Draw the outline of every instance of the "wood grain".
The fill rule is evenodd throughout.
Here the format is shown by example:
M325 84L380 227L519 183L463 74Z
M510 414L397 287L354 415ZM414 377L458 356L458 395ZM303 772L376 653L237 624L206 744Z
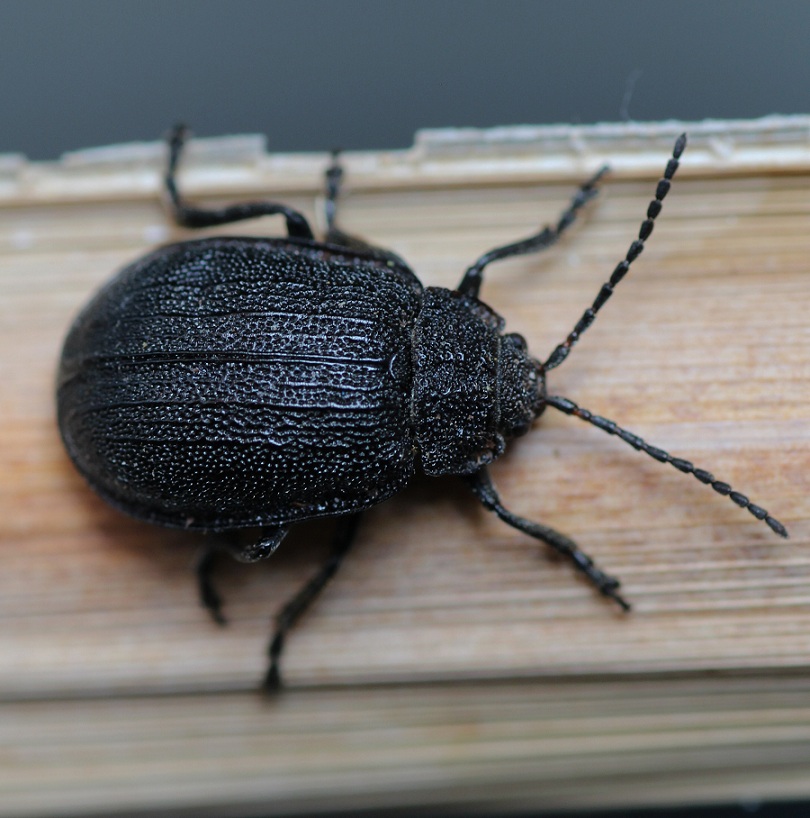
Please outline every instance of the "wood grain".
M169 226L159 203L159 146L56 165L0 164L0 360L3 462L0 491L0 815L57 815L202 809L216 815L446 804L514 809L810 795L810 713L807 709L810 660L810 321L810 162L786 162L763 125L758 166L689 160L711 152L711 135L699 128L646 251L567 362L550 375L550 388L731 482L789 526L787 543L715 492L576 420L549 411L492 471L510 508L570 534L607 570L620 576L635 612L623 616L535 543L490 517L455 480L421 481L364 517L355 552L290 640L283 667L289 689L272 703L257 695L272 614L326 554L329 524L302 525L267 564L245 567L223 560L218 578L231 624L218 629L198 607L192 569L200 538L127 520L97 499L70 466L54 426L53 379L61 341L75 312L113 271L160 242L189 235ZM611 155L593 134L588 153L553 174L506 138L463 148L349 156L343 226L403 255L426 284L453 287L477 255L554 220L578 182ZM542 358L566 335L635 236L669 148L632 166L622 162L582 221L556 249L490 267L482 295ZM248 141L205 152L202 141L184 179L193 194L213 203L255 195L262 185L315 218L324 156L269 157ZM641 137L631 131L609 143L622 158ZM281 228L272 218L227 232L272 233ZM656 146L674 141L676 124L649 131Z

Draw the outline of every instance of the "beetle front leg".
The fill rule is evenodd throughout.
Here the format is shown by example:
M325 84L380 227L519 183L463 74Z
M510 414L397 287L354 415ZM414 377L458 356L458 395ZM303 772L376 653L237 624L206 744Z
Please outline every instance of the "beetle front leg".
M276 628L268 649L270 664L264 682L265 691L272 692L281 688L281 679L279 665L287 633L307 610L319 594L336 573L353 542L359 520L361 514L354 514L338 520L333 542L332 553L316 574L292 597L277 614L275 620Z
M567 228L573 224L580 209L588 202L597 195L597 183L608 170L605 165L581 186L572 199L568 207L561 215L555 227L547 226L525 239L492 249L480 257L465 273L457 289L465 295L477 297L483 280L483 269L493 262L514 256L539 252L553 245Z
M594 562L573 540L551 528L531 521L516 515L504 507L487 471L485 467L476 473L464 478L475 494L487 509L495 512L499 518L512 527L547 544L570 561L578 571L585 575L601 594L612 599L625 611L629 611L631 606L618 592L620 581L599 569Z

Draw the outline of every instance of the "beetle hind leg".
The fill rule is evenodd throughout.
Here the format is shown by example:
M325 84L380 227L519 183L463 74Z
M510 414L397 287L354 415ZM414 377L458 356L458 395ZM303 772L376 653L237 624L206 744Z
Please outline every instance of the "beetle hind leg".
M179 191L176 180L177 170L189 132L185 126L177 125L171 131L168 138L169 155L164 181L168 202L175 220L181 226L192 228L201 228L227 224L268 215L284 215L289 236L307 239L314 239L312 230L306 218L299 212L285 205L269 201L255 201L239 203L221 208L200 208L189 205Z
M333 549L328 559L310 579L281 609L275 617L275 630L268 649L270 664L264 682L265 691L273 692L281 688L280 661L287 634L305 612L336 573L353 542L360 515L354 514L338 520L333 542Z
M211 577L213 570L213 565L217 549L212 546L207 546L199 555L196 566L196 573L198 584L199 599L204 608L208 611L214 621L220 625L226 625L227 621L222 611L222 598L214 586Z
M486 469L480 471L466 478L466 480L478 498L487 509L495 512L499 518L512 527L528 535L545 543L569 560L579 572L581 572L602 595L613 600L625 611L629 611L632 607L618 592L620 581L602 571L586 553L571 539L551 528L531 521L514 514L504 507Z
M288 529L279 527L272 528L264 527L260 537L246 546L234 537L224 543L211 544L206 546L197 560L196 569L200 602L217 624L225 625L227 621L222 611L222 599L211 580L215 558L218 551L226 551L234 558L241 562L255 562L268 557L274 553L287 533Z

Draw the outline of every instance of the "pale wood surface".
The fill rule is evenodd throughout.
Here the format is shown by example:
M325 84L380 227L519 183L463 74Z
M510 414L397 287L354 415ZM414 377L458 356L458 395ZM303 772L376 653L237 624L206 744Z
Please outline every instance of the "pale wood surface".
M568 361L550 376L550 388L710 470L783 519L792 535L786 543L725 498L574 419L548 413L492 471L510 508L568 532L607 569L621 577L635 612L623 617L533 542L490 517L453 481L422 482L365 516L355 552L292 638L283 664L289 688L276 702L263 702L256 694L272 612L323 558L328 525L302 527L261 567L223 563L219 578L231 625L217 629L198 607L192 569L198 538L127 520L98 501L72 469L54 429L53 378L61 340L76 310L111 272L161 241L188 235L169 227L158 200L157 147L146 146L142 158L57 166L0 163L2 451L0 494L0 816L210 807L214 814L435 803L543 807L810 795L810 549L810 413L807 402L810 367L810 164L782 162L769 142L758 167L688 162L712 151L709 135L694 141L646 252ZM555 219L580 178L612 155L593 145L568 176L535 167L507 141L466 177L476 151L349 156L344 226L405 256L425 283L452 287L478 254ZM659 149L654 162L620 168L581 223L557 249L491 267L482 295L542 358L568 332L635 235L669 148ZM262 185L313 216L325 157L266 157L237 152L201 156L187 173L188 189L213 201L255 195ZM227 232L274 233L280 225L269 219ZM657 137L656 146L675 140L672 128ZM391 184L373 183L375 166Z

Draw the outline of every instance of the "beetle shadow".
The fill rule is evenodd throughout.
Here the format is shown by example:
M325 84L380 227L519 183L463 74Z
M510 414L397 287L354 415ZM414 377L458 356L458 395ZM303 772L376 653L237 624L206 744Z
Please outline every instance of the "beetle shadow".
M257 586L257 574L264 578L264 572L304 576L327 557L331 544L333 520L315 520L293 526L277 551L271 557L256 564L241 563L228 553L235 543L247 543L260 537L261 529L255 528L219 533L182 530L155 525L129 516L111 506L88 488L85 482L66 465L61 491L76 517L71 536L80 542L84 553L92 551L94 564L115 563L115 570L143 580L143 588L153 587L155 594L162 596L172 590L179 598L192 599L199 605L196 567L203 554L212 549L216 552L212 578L227 607L244 596L255 597L262 593ZM119 600L126 607L126 600Z

